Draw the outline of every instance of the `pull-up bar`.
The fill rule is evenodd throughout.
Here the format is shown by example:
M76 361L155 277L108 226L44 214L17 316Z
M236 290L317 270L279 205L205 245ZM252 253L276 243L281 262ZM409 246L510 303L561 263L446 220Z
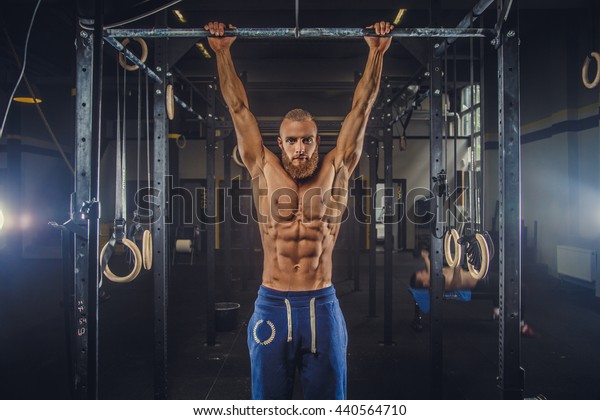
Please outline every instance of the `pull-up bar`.
M354 28L304 28L300 29L292 28L235 28L237 29L225 29L224 36L233 36L247 38L307 38L311 39L332 38L361 38L365 36L377 36L374 29ZM462 38L494 36L496 32L492 29L478 28L397 28L388 34L382 36L396 38ZM174 28L154 28L150 29L107 29L105 34L113 37L170 38L186 37L197 38L210 36L208 31L201 28L196 29Z

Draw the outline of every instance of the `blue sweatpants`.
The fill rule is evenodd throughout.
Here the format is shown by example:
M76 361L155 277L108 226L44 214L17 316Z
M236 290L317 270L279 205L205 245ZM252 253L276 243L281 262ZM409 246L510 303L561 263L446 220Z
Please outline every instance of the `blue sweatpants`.
M252 399L291 399L296 369L300 374L305 399L346 399L346 373L347 334L345 321L333 286L313 291L289 292L279 291L260 286L254 312L248 324L248 344L251 362L252 382Z

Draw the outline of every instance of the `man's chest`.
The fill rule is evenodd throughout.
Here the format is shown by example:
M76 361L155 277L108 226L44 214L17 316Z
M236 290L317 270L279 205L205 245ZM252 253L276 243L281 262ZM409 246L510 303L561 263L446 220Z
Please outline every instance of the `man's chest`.
M321 220L329 222L335 219L340 219L346 207L348 196L348 177L343 173L334 171L332 166L331 170L322 170L309 181L301 184L296 183L285 173L267 173L263 179L259 179L254 188L258 187L259 191L258 198L255 192L256 203L261 214L270 220L278 223L298 221L309 222Z

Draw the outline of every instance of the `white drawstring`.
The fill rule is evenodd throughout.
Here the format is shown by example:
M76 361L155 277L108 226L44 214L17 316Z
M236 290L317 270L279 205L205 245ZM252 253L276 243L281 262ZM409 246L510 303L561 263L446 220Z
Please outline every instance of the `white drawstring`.
M316 325L315 304L315 298L310 299L310 314L311 336L311 351L313 354L316 353Z
M291 308L290 303L288 299L285 299L286 308L287 312L287 316L288 332L287 342L291 342L292 340L292 325Z
M315 298L310 299L310 317L311 339L311 353L316 354L316 319L315 302ZM291 306L289 300L285 299L284 301L286 306L288 331L287 342L292 342L292 321Z

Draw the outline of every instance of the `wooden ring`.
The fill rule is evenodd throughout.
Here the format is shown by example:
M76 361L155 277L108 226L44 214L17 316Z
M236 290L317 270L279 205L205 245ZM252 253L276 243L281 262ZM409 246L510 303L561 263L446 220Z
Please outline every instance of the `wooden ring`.
M131 273L126 276L121 277L116 275L112 272L107 264L104 270L104 275L110 280L117 283L125 283L130 282L136 278L139 274L141 270L142 264L142 257L139 249L136 244L127 238L123 238L122 242L125 246L131 250L134 256L134 267ZM105 252L108 247L109 243L107 243L103 248L100 255L100 261L102 261Z
M444 253L447 264L452 268L457 267L460 263L462 256L462 246L458 242L460 237L458 231L452 227L448 232L447 230L444 240ZM452 241L454 244L454 259L452 253L452 247L451 249Z
M594 51L591 55L596 61L596 77L593 82L590 82L587 76L588 70L590 66L590 61L591 61L589 56L584 59L583 63L583 67L581 70L581 79L583 80L583 84L586 88L591 89L595 88L600 82L600 54Z
M134 41L140 44L141 48L141 54L140 61L144 64L148 56L148 48L146 42L141 38L135 37L137 38L133 38ZM127 64L124 54L120 52L119 57L119 64L125 69L129 71L134 71L140 68L139 66L134 64ZM126 38L120 43L124 46L128 45L130 41L129 38Z
M238 146L237 143L234 147L232 154L232 158L235 163L239 166L243 168L246 168L244 164L241 159L241 157L239 154Z
M146 270L150 270L152 267L153 249L152 236L150 230L145 230L143 234L142 247L143 261L143 265Z
M489 269L490 257L489 248L484 236L477 232L475 236L481 251L481 265L479 271L476 270L474 266L467 261L468 268L471 275L477 280L484 278L487 274Z
M597 71L594 79L591 83L588 78L588 72L590 61L591 61L589 56L585 58L584 63L582 70L582 80L585 87L589 89L595 88L600 82L600 53L596 52L592 52L591 55L596 61Z
M175 109L174 100L173 86L172 84L168 84L166 88L166 110L167 116L169 120L173 120L174 118Z

